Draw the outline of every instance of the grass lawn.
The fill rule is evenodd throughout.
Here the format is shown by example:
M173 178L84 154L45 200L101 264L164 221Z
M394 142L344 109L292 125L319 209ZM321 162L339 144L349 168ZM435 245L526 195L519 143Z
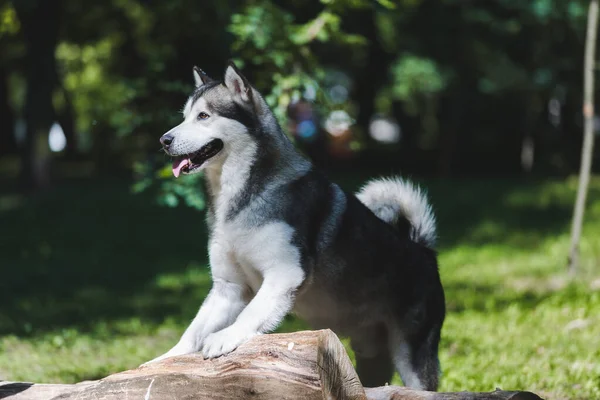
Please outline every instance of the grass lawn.
M206 232L203 215L190 209L157 208L149 194L131 195L127 182L99 181L68 182L30 200L8 193L0 195L0 379L46 382L72 382L103 377L107 374L134 367L166 351L176 341L198 309L211 284L207 270ZM582 270L578 280L568 281L565 269L570 219L575 190L575 181L431 181L426 184L439 217L441 273L446 292L448 311L441 347L443 373L441 391L512 389L530 389L549 399L600 399L600 178L593 183L582 241ZM280 330L285 331L307 328L301 321L289 316ZM351 189L356 185L348 181L345 186Z

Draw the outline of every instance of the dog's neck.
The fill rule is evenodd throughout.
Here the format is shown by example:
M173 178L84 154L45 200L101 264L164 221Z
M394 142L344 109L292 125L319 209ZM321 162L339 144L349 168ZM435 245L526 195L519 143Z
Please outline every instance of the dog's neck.
M237 143L235 148L231 148L223 159L207 168L205 173L208 192L210 199L212 218L217 223L226 221L228 214L242 196L242 191L252 191L248 196L254 196L264 190L268 190L302 176L311 169L311 163L302 157L287 138L282 138L288 143L275 145L275 140L269 144L261 143L250 139L245 142ZM248 187L251 180L252 188Z
M250 196L294 179L310 170L312 164L299 154L290 140L282 130L275 117L264 100L259 97L256 112L260 117L255 121L256 125L250 129L254 134L247 133L246 139L233 142L222 160L218 160L206 169L206 180L210 198L213 217L218 222L224 222L227 218L227 214L235 205L244 191L251 191ZM247 186L251 181L252 189Z
M223 219L230 203L245 187L250 175L252 167L256 160L257 144L249 140L248 143L238 143L236 148L230 149L229 154L222 160L206 169L206 175L208 191L215 216L219 220Z

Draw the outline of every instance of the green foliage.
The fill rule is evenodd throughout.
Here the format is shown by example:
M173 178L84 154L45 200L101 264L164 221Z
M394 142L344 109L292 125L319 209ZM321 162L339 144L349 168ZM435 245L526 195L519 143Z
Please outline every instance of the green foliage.
M442 91L446 85L446 81L435 61L408 54L400 57L391 67L393 79L393 93L396 98L403 101L408 102L412 101L415 97L433 95Z
M448 78L440 69L438 65L434 60L409 54L398 57L391 67L392 81L391 94L394 99L401 100L407 113L411 115L420 115L422 123L422 134L419 139L420 144L422 148L433 148L439 132L437 116L437 98L447 85ZM384 90L379 96L378 104L382 107L390 107L381 100L389 95Z
M287 108L293 99L299 99L307 88L316 89L318 97L317 102L325 112L329 108L328 99L322 90L324 85L325 70L314 53L310 45L314 42L327 43L354 48L363 46L366 42L363 36L345 33L341 29L341 16L332 10L347 7L359 7L359 2L342 6L335 2L327 3L330 7L322 11L314 18L303 24L295 24L293 15L269 1L262 1L257 4L250 4L239 13L232 15L229 30L234 36L232 51L237 54L236 61L242 65L247 62L260 66L256 84L260 88L269 88L265 98L274 111L280 122L285 125Z
M208 3L200 7L192 0L177 0L147 4L139 0L117 0L101 4L64 0L59 44L56 51L60 84L53 99L58 111L72 111L79 149L87 157L97 151L93 162L122 160L124 166L146 162L149 169L136 175L142 180L135 189L152 189L163 204L204 204L180 197L197 189L197 181L167 177L156 172L168 159L156 152L158 136L179 122L178 109L192 89L191 78L183 73L196 63L214 75L232 55L239 64L248 67L254 84L259 88L285 128L288 105L308 92L316 92L315 109L321 116L342 108L363 125L365 120L356 116L374 100L379 111L390 113L402 109L421 124L411 129L411 146L433 150L438 154L447 143L461 143L454 153L517 153L518 137L508 138L507 130L519 136L532 125L514 126L515 121L537 121L543 119L544 104L559 90L568 94L569 103L580 96L580 51L584 35L587 0L503 0L466 3L462 0L427 2L420 0L324 0L311 4L300 1L244 0ZM0 5L0 38L3 49L2 67L9 66L9 98L17 116L23 115L25 53L21 26L11 2ZM440 140L443 134L439 126L451 126L450 131L471 131L449 116L464 112L467 107L481 107L469 123L484 125L473 128L490 147L483 150L475 140ZM328 96L332 73L342 72L349 77L350 98L343 104L333 104ZM537 105L523 108L508 126L491 125L497 104L517 104L522 102ZM564 169L576 164L564 154L566 146L543 145L535 149L549 153L535 160L547 159ZM356 88L375 70L372 83L378 96L361 96ZM562 116L564 129L578 129L576 110ZM408 151L416 160L406 160L406 165L432 164L421 160L418 152ZM557 138L551 133L537 135L548 142ZM578 136L569 131L562 135L576 141ZM366 131L365 126L358 126L356 132ZM453 107L452 113L441 107Z
M245 8L243 12L232 16L229 30L235 38L231 49L239 55L236 60L242 66L247 62L261 66L262 71L257 83L258 87L272 87L271 93L266 93L265 99L274 110L280 122L284 121L287 108L293 96L298 96L306 85L314 84L313 79L305 72L307 67L315 65L315 61L308 47L298 45L291 39L294 35L293 22L294 17L270 2L263 2L259 5L251 5Z
M20 29L20 24L17 17L16 13L14 9L10 3L4 3L0 8L0 38L6 35L15 35Z
M434 7L441 16L446 8L459 7L465 32L483 30L484 34L458 37L450 46L460 46L460 56L440 57L445 47L438 42L441 34L434 29L426 33L436 38L431 46L425 37L415 42L415 26L406 31L412 18L418 16L423 2L419 0L369 2L361 0L322 0L323 7L307 20L298 23L292 7L283 7L270 0L240 1L231 16L227 30L232 36L230 48L240 66L254 66L253 82L260 89L282 125L286 125L286 114L289 104L302 96L308 88L317 92L316 105L323 116L337 107L356 114L356 103L332 105L326 91L330 70L326 53L315 49L344 49L345 54L359 54L378 41L387 52L397 55L389 68L390 79L384 83L376 98L379 111L390 111L393 100L401 102L405 111L420 118L422 127L416 141L421 148L433 149L440 144L439 98L464 85L465 67L477 82L477 88L482 95L498 98L524 92L538 93L567 85L558 81L565 67L572 59L557 56L554 47L544 42L526 56L514 51L513 41L521 41L520 34L545 31L547 24L562 24L566 15L570 28L580 32L585 13L585 1L538 0L530 2L502 0L491 6L486 3L464 6L460 1L452 0ZM350 11L375 9L379 38L365 37L342 29L342 21ZM169 178L159 179L162 204L181 204L182 195L197 189L197 183ZM132 19L140 24L138 41L146 43L149 16L138 16ZM450 22L438 17L428 19L433 27ZM185 85L163 82L162 87L173 85L173 90L185 92ZM168 54L159 51L157 56L148 51L147 56L158 61ZM542 107L531 107L531 113L539 113ZM134 6L130 14L144 14ZM140 116L137 121L143 125L145 120ZM148 43L145 48L156 48ZM543 104L536 98L536 104Z
M73 107L77 116L76 123L77 130L80 134L80 142L83 151L91 149L92 143L94 126L100 121L115 131L118 136L122 136L131 132L144 121L144 116L134 115L128 106L135 97L139 95L139 88L134 82L130 82L111 76L106 69L106 64L111 61L119 41L118 37L107 37L97 42L83 45L65 42L60 43L56 51L56 58L61 67L64 87L74 99Z
M175 208L180 202L180 198L186 206L201 210L206 206L203 198L200 194L201 185L200 180L203 177L199 174L195 175L187 176L183 176L180 178L184 183L179 183L172 179L164 182L164 183L161 187L161 191L158 198L160 204ZM168 173L171 174L169 169Z
M321 3L327 5L331 10L335 10L337 12L342 12L346 11L350 9L365 9L369 8L373 6L373 1L365 0L321 0ZM377 0L374 2L383 8L391 10L396 9L398 3L409 4L415 4L420 2L423 0L402 0L398 1L384 0Z
M533 0L532 5L533 11L536 16L542 19L546 18L551 14L553 1L551 0Z
M201 190L203 186L201 182L203 178L203 174L188 175L183 175L176 179L173 177L170 165L166 165L156 171L147 163L138 162L134 165L134 169L137 176L137 181L131 186L132 193L139 194L147 190L151 190L155 193L158 204L169 207L176 207L182 204L188 207L198 210L203 210L205 206L205 200Z
M251 61L257 63L272 61L281 66L285 65L280 57L284 56L281 52L289 46L289 41L290 31L289 26L293 21L293 16L285 12L270 2L263 2L258 5L250 5L241 13L232 15L229 30L236 38L232 47L235 52L241 50L247 45L257 50L264 50L271 45L276 54L275 56L269 59L267 55L261 52L252 56Z
M580 20L582 20L586 13L586 10L582 2L575 1L572 1L568 2L568 13L569 17Z

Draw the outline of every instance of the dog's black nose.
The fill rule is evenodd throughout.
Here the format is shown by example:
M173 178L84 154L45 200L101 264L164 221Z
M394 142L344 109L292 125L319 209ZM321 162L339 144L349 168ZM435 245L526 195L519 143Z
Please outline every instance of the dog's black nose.
M166 148L170 146L174 139L172 134L166 133L168 134L164 134L160 139L161 144Z

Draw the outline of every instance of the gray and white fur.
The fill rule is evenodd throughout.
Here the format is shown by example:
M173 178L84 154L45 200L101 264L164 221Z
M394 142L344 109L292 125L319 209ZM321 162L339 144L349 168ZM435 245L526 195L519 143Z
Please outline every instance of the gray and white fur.
M174 158L174 176L204 171L209 201L207 220L210 230L208 247L213 286L193 321L173 348L154 360L199 351L208 359L229 353L252 336L273 331L287 314L293 311L315 328L330 328L339 335L348 336L355 351L359 376L364 386L382 385L389 381L395 368L400 374L406 386L436 391L439 377L438 346L445 313L444 294L438 271L436 253L432 248L435 238L435 218L425 196L416 186L399 178L371 181L355 196L329 181L298 153L279 125L263 98L234 65L230 63L221 82L214 81L198 68L194 69L196 88L185 105L183 122L160 137L165 151Z

